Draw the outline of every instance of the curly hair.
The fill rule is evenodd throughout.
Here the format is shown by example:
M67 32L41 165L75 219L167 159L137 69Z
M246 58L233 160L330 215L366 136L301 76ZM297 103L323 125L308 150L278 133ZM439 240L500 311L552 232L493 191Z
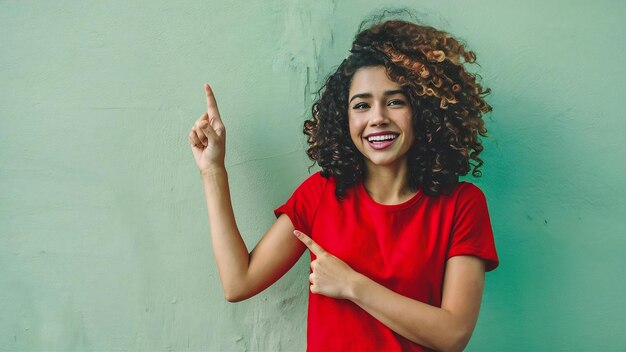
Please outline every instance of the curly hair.
M478 134L484 137L487 133L482 116L493 108L483 99L491 90L485 89L477 82L476 76L465 69L464 63L475 63L476 55L447 33L434 28L400 20L391 20L373 26L358 33L353 41L350 54L327 79L318 92L318 99L312 106L312 117L304 122L304 130L309 145L307 156L320 166L322 176L336 178L336 196L340 198L344 196L347 189L358 183L364 176L364 158L351 140L348 124L348 93L353 76L359 68L373 66L384 66L388 77L402 87L413 109L412 123L415 139L407 155L408 170L406 182L412 191L422 190L427 195L449 194L458 182L459 177L467 174L473 165L472 175L480 178L483 161L477 156L484 150Z

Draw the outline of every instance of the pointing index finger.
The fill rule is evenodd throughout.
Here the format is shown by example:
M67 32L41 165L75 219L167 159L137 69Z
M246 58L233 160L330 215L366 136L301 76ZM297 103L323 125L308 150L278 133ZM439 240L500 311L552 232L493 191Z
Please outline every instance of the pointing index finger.
M221 119L218 108L213 91L209 84L205 83L204 86L206 97L207 111L209 118L211 121L216 118Z
M294 233L295 236L308 247L311 252L317 256L318 256L326 251L308 236L303 233L299 231L295 230Z

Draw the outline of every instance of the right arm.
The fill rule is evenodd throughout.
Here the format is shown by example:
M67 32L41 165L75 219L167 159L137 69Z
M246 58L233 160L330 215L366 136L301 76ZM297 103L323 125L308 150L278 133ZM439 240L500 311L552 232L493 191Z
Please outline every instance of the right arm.
M211 88L205 84L205 90L207 98L207 112L197 120L189 135L189 139L194 157L201 174L205 192L213 250L223 288L225 298L231 302L241 301L255 295L268 287L281 277L295 264L306 248L298 239L293 236L294 226L287 215L282 214L262 238L250 254L237 227L231 201L227 173L224 165L225 147L225 130Z

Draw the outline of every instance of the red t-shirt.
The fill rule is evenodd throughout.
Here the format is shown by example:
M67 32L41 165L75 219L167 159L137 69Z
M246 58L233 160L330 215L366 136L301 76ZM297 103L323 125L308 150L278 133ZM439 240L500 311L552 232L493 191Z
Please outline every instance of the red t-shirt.
M433 197L425 195L421 190L407 202L395 205L385 205L375 202L367 193L362 183L348 190L344 199L338 200L335 196L335 179L322 177L319 172L312 175L299 186L287 202L275 210L276 217L283 213L289 216L295 228L308 235L328 252L346 262L351 268L384 286L400 294L437 307L441 306L443 278L447 258L459 255L473 255L485 260L487 272L499 266L485 196L479 188L469 182L460 182L451 194ZM331 298L309 292L307 343L308 351L398 351L426 351L427 349L398 335L351 301Z

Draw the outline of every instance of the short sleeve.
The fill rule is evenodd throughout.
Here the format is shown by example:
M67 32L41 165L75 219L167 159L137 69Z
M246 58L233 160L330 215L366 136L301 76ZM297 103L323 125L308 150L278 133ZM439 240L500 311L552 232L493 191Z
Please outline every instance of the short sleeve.
M275 217L279 217L282 214L286 214L290 219L295 229L310 235L313 221L328 181L317 172L304 181L294 192L287 202L274 210Z
M482 191L472 183L463 182L456 204L451 236L450 246L448 250L447 259L460 255L472 255L480 258L485 261L485 270L489 271L493 270L499 265L499 261L495 247L494 238L487 205L486 199Z

